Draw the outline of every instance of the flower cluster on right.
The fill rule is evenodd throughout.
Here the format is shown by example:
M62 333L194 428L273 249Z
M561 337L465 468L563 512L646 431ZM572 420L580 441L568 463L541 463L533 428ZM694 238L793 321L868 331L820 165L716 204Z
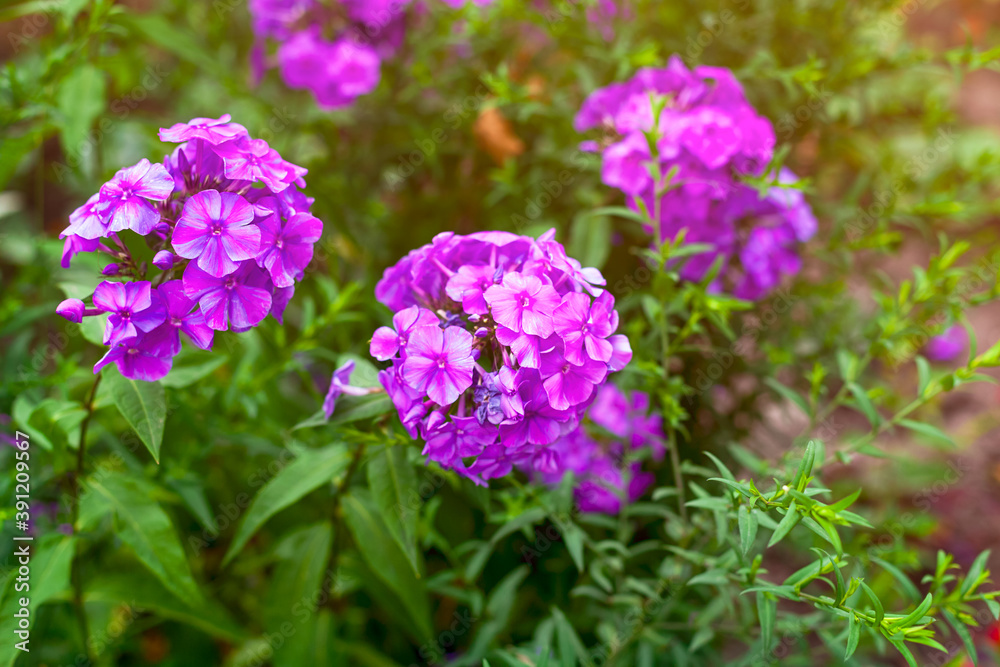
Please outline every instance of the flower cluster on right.
M574 122L579 132L601 128L603 139L583 142L582 149L602 153L602 178L605 184L622 190L633 210L640 210L640 203L659 224L660 241L674 238L686 228L686 242L711 245L714 250L694 256L679 269L684 280L701 280L721 256L722 268L711 287L750 301L762 298L786 276L800 271L799 245L814 236L818 224L800 190L788 187L798 179L787 168L780 171L777 184L763 195L740 178L761 175L772 158L775 140L772 124L750 106L739 83L729 70L701 65L690 72L676 54L664 69L642 68L631 80L598 89L585 101Z

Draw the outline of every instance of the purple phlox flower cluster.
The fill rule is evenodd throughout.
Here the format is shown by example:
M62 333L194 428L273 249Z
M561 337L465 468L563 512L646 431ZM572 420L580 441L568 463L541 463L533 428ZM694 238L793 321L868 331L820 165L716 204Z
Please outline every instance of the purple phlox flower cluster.
M700 281L721 256L722 267L712 289L726 289L739 298L754 300L763 297L785 277L800 271L799 246L816 234L817 222L801 191L790 187L797 179L789 169L781 169L775 185L762 194L741 179L761 176L772 157L775 141L772 124L750 106L739 83L728 69L702 66L689 70L675 54L664 69L642 68L631 80L598 89L588 97L574 121L578 132L599 128L604 134L600 141L584 141L582 149L602 153L602 182L623 191L631 208L659 216L660 241L674 239L682 229L687 229L686 242L711 245L714 249L694 256L680 268L683 279ZM657 167L663 181L653 182Z
M969 340L966 328L958 323L950 327L941 334L931 337L924 347L923 352L931 361L940 362L950 362L960 355L967 349Z
M244 331L259 324L269 313L279 321L322 233L322 223L308 212L313 201L302 194L306 170L282 159L266 142L249 137L246 129L225 115L218 119L198 118L160 130L160 140L181 144L159 164L143 159L135 166L124 168L70 217L70 223L60 236L65 239L63 267L79 252L103 251L114 260L102 272L104 276L125 278L124 282L105 281L96 286L90 308L81 299L67 299L58 306L57 313L78 324L87 316L108 314L103 343L111 349L94 367L95 372L113 362L127 378L154 381L166 375L181 347L181 333L197 348L211 349L215 330ZM153 254L153 270L135 260L120 233L128 231L144 237Z
M655 460L662 460L665 450L661 416L649 414L649 397L640 391L627 395L610 383L601 387L587 415L592 423L606 430L606 434L592 435L585 426L581 425L555 442L551 449L561 463L555 472L543 472L542 479L549 484L558 484L567 473L573 473L575 482L574 495L577 506L582 512L619 513L625 502L635 502L653 483L654 475L642 471L642 462L634 459L634 452L648 448Z
M388 393L411 437L425 439L424 454L444 467L455 470L478 483L508 474L514 465L545 472L558 472L561 464L553 443L574 429L610 373L622 369L632 357L628 339L617 333L618 315L600 272L569 258L551 230L537 239L504 232L481 232L465 236L444 232L388 269L376 287L376 297L395 313L392 325L378 329L371 339L371 355L392 365L379 373L379 381Z
M380 81L382 62L394 56L404 41L406 12L412 0L341 0L325 3L318 0L248 0L256 40L252 60L255 78L259 80L268 66L276 66L286 84L291 88L309 90L324 109L337 109L349 106L360 96L371 93ZM446 4L456 7L465 4L464 0L445 0ZM268 41L277 44L274 56L268 56ZM477 5L489 4L492 0L474 0Z
M403 40L405 12L410 0L343 0L331 3L322 3L317 0L249 0L253 28L257 38L253 59L258 79L268 63L266 54L268 39L277 43L276 55L270 61L277 66L283 79L290 88L310 90L322 108L333 109L349 106L358 97L372 92L379 83L382 60L395 54Z

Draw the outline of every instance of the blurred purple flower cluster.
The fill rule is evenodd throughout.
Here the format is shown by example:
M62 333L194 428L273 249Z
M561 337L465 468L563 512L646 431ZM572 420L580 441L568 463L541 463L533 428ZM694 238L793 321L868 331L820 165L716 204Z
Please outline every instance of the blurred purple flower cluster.
M277 66L284 81L291 88L309 90L324 109L337 109L351 105L358 97L373 92L380 80L381 62L395 55L405 38L405 14L412 0L338 0L326 3L315 0L248 0L253 30L257 38L252 57L255 78L259 80L269 65ZM275 57L268 57L268 39L278 44ZM464 0L443 0L450 6L459 7L465 4ZM488 4L489 0L475 0L478 5ZM416 3L418 10L422 10L422 3Z
M815 235L818 223L800 191L789 187L797 179L787 168L780 171L778 183L763 194L740 179L762 175L772 157L775 140L772 124L753 109L730 70L700 65L690 72L676 54L663 69L643 68L629 81L598 89L587 98L574 122L578 132L599 128L604 132L603 140L583 142L582 149L602 153L602 181L626 194L629 206L638 211L642 205L651 216L658 216L661 241L675 238L682 229L687 229L686 242L711 245L714 250L693 256L681 269L683 279L701 280L720 256L723 266L712 288L729 290L737 297L752 300L762 298L786 276L800 271L798 245Z
M515 465L550 475L563 471L559 453L553 446L561 437L573 431L610 372L622 369L632 357L627 337L614 334L619 322L612 295L598 287L605 282L599 271L581 267L554 238L554 229L537 239L503 232L482 232L464 236L444 232L388 269L376 287L376 297L394 312L393 325L374 332L370 351L375 358L393 364L378 375L410 435L426 440L425 456L478 482L508 474Z
M560 470L542 474L542 480L550 484L556 484L568 473L573 473L576 484L574 494L577 507L583 512L619 513L624 502L635 502L654 481L654 475L641 471L641 462L637 460L629 461L629 456L643 449L650 450L655 460L661 460L665 452L662 417L649 413L649 397L641 392L633 392L630 398L610 382L599 389L588 414L590 421L602 428L611 439L593 437L582 424L550 446L560 460Z
M218 119L199 118L159 131L161 141L181 144L160 164L143 159L136 165L122 169L70 217L70 225L60 234L64 240L63 267L79 252L103 251L115 260L104 268L103 275L125 278L128 282L102 282L95 288L90 309L79 299L66 299L56 311L71 321L81 323L84 316L108 315L103 342L111 348L95 366L94 373L113 361L126 378L154 381L166 375L181 347L180 332L197 347L209 350L216 330L244 331L257 325L270 313L279 321L313 254L313 245L321 236L323 223L308 212L313 201L300 191L306 170L288 162L262 140L252 139L245 128L225 115ZM131 232L145 237L157 275L148 281L149 266L135 258L120 233Z

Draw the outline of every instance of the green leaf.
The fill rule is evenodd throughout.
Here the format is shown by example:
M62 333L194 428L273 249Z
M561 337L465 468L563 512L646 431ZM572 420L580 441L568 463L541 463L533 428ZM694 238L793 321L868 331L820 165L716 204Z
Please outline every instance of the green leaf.
M382 393L373 395L356 397L352 396L343 397L338 403L337 411L330 420L329 424L345 424L372 418L391 412L394 408L391 399L386 395Z
M758 528L758 522L757 515L755 510L750 510L747 505L741 505L737 513L741 544L741 549L745 557L748 554L754 543Z
M953 448L957 446L951 437L936 427L923 422L919 422L907 419L901 419L898 423L903 427L937 441L943 442Z
M372 496L393 538L400 547L410 564L415 575L419 576L419 570L417 548L417 521L419 514L421 501L417 491L418 483L413 467L408 461L406 447L381 447L369 461L367 467L367 476Z
M231 75L221 63L218 57L214 57L192 36L198 33L192 31L180 30L170 23L164 15L152 13L130 13L122 15L121 19L135 31L139 33L139 38L150 42L199 67L219 80L225 80Z
M585 532L573 522L566 522L562 529L563 538L572 559L578 571L582 573L585 567L583 555Z
M152 383L128 379L122 376L116 369L109 368L104 371L114 403L148 449L157 463L162 442L167 410L164 388L157 382Z
M764 653L769 653L773 643L777 609L777 600L770 594L763 592L758 592L756 596L758 615L761 627L761 633L762 649Z
M167 514L151 496L151 489L148 483L131 477L124 473L115 473L87 480L86 485L110 502L121 525L118 534L124 542L130 546L138 558L163 584L168 590L186 603L199 602L202 598L200 590L194 579L179 538Z
M393 591L425 639L431 635L430 608L424 585L416 577L405 555L390 534L374 503L365 490L357 490L345 495L341 502L346 523L367 566L379 579Z
M966 575L960 590L960 597L964 597L972 592L975 586L979 583L979 579L985 568L990 554L990 550L985 550L977 556Z
M860 586L867 595L873 606L876 618L876 624L880 626L884 618L884 609L882 604L872 589L863 581L861 581Z
M876 556L872 556L871 560L879 565L893 576L909 599L914 602L920 599L919 591L910 579L896 566Z
M579 215L572 225L567 251L585 267L594 267L600 269L604 265L612 246L611 239L612 227L610 219L605 216Z
M733 482L737 482L731 471L723 463L720 459L710 452L706 451L703 453L710 458L716 466L725 479Z
M0 191L4 191L11 178L17 173L18 168L25 157L41 145L42 134L37 132L28 132L20 136L8 136L0 139L0 154L5 157L0 161Z
M881 420L879 415L875 407L867 393L861 386L854 382L848 382L848 388L854 396L858 408L866 417L873 427L877 427Z
M184 388L204 379L228 361L228 356L216 353L210 353L200 350L193 350L186 348L175 358L169 374L159 381L162 386L174 388Z
M165 618L177 621L199 629L211 636L230 641L240 641L247 638L246 631L232 619L224 608L212 599L202 599L195 605L179 599L158 582L141 571L131 570L127 571L106 571L99 574L92 580L84 580L84 601L118 604L127 604L143 610L147 610Z
M91 148L88 136L95 120L105 108L106 87L104 73L92 64L84 63L74 67L60 85L57 94L57 104L61 114L60 123L62 143L66 155L78 158Z
M265 612L267 632L280 632L281 626L288 622L300 627L279 646L274 647L274 665L296 665L309 664L308 655L318 618L312 605L322 601L320 595L324 581L325 568L330 556L333 537L333 526L327 521L297 531L284 540L275 552L287 551L287 557L282 559L275 568L271 576ZM305 612L310 612L308 618L301 618Z
M941 614L958 635L962 641L971 660L974 666L978 666L978 656L975 643L967 626L956 618L949 610L942 608Z
M856 650L860 639L861 624L855 614L852 611L849 616L849 628L847 644L844 660L849 660Z
M792 529L799 521L801 516L796 507L794 499L790 504L788 509L785 515L779 523L777 528L772 535L767 546L769 548L780 542Z
M918 396L922 397L924 396L931 379L931 370L929 362L922 356L919 355L914 359L918 370Z
M13 633L20 628L18 618L13 615L21 608L20 599L25 596L29 601L29 630L36 618L37 609L70 588L70 570L74 552L74 538L60 535L55 535L36 544L26 541L13 543L17 545L28 545L31 552L30 574L27 583L30 587L30 591L15 591L15 567L6 583L8 590L4 591L3 601L0 605L0 630L7 639L0 643L0 665L7 667L13 664L22 652L13 645L22 640ZM29 646L35 648L33 641Z
M521 565L508 574L491 590L486 605L487 612L505 628L509 623L513 606L517 599L517 590L530 573L530 568L526 565Z
M788 387L771 377L766 377L764 380L765 384L787 400L793 403L802 411L804 415L809 416L811 413L808 403L799 393Z
M573 627L560 609L553 607L552 614L555 623L557 643L561 667L576 667L578 659L586 659L586 649Z
M919 667L919 666L910 650L907 648L902 640L893 640L889 640L905 659L909 667Z
M350 463L350 454L344 445L337 444L318 450L308 450L281 470L261 490L253 499L238 527L234 538L223 560L223 565L228 564L243 548L256 531L273 515L293 504L309 493L346 471Z

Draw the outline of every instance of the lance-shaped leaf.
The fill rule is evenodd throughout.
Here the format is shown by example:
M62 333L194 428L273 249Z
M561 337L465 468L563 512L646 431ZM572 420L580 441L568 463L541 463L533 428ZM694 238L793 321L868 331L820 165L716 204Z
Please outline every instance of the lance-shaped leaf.
M350 463L350 453L344 445L337 444L318 450L311 450L304 453L284 468L264 486L251 503L239 526L223 561L224 565L229 563L242 549L253 535L271 516L295 503L309 493L346 471Z
M182 546L168 515L151 496L148 483L131 477L124 473L116 473L87 481L88 487L102 496L110 502L120 523L118 534L124 542L130 546L140 561L176 596L187 603L200 601L202 596L193 576Z
M159 455L163 437L167 409L164 388L157 382L144 382L125 378L115 369L109 368L105 372L111 395L118 409L151 453L155 461L159 464Z
M367 476L372 496L392 537L401 548L416 576L420 576L417 553L417 520L419 515L421 500L417 491L418 483L413 467L408 461L405 448L401 447L383 447L370 460L367 466Z

